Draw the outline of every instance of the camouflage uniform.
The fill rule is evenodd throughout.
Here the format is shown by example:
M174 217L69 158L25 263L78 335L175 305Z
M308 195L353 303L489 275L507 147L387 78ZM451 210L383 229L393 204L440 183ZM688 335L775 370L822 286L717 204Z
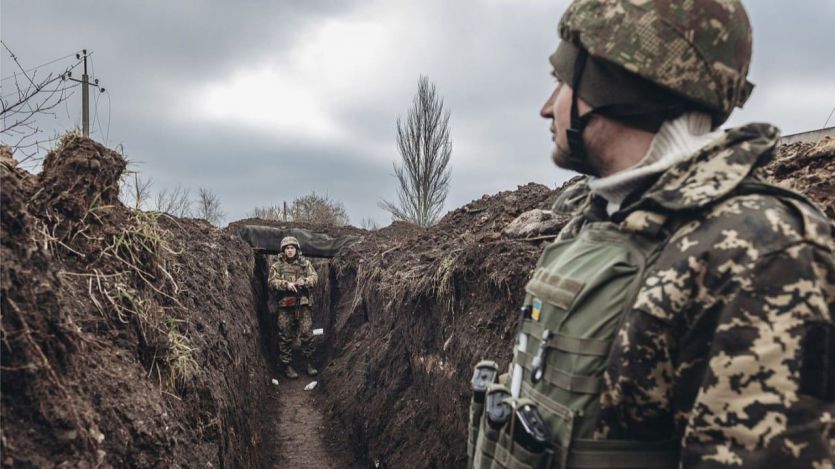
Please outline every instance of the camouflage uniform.
M268 282L270 287L279 293L277 318L279 345L279 359L282 365L289 365L292 358L292 348L296 335L300 337L303 355L309 359L315 351L312 330L312 314L309 288L317 283L318 277L311 262L298 252L293 259L289 259L282 253L275 262L271 265ZM288 289L288 284L303 280L305 286L300 288L298 295Z
M823 214L803 199L769 192L756 168L767 160L778 139L777 129L760 123L732 130L694 157L670 169L626 211L614 216L624 230L653 230L662 223L678 228L642 278L637 296L613 344L601 394L601 408L595 439L663 440L672 435L680 442L681 464L686 467L832 467L835 365L818 365L835 356L835 262L831 224ZM585 210L562 231L560 239L570 239L587 220L606 216L592 196L584 196L584 179L568 191ZM571 210L567 203L557 210Z

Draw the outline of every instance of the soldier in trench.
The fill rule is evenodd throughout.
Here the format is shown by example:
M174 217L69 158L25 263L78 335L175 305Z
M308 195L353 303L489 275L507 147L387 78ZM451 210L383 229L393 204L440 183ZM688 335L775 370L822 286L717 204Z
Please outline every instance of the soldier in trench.
M310 360L316 348L313 338L310 288L316 284L318 277L311 262L303 256L297 239L291 235L283 238L280 245L281 253L275 262L271 265L268 280L269 287L278 292L278 308L277 317L279 349L279 360L286 376L292 379L298 378L298 374L292 365L293 344L296 337L300 338L302 350L306 363L306 371L309 376L316 376L318 372Z
M474 375L468 446L470 467L594 467L598 468L833 467L835 428L835 263L831 223L808 198L767 182L764 168L779 140L779 130L769 124L752 124L723 131L719 129L733 111L744 104L754 86L746 80L752 51L751 27L742 4L736 0L649 1L627 0L574 0L559 23L560 44L550 59L557 84L539 113L550 122L556 165L586 175L563 191L552 210L574 216L553 244L546 247L527 286L508 382L494 383L499 370L494 361L480 362Z

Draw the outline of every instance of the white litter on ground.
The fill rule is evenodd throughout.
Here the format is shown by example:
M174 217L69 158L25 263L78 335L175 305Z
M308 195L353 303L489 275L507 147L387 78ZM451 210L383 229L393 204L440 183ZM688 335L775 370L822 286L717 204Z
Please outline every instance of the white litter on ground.
M305 392L306 391L309 391L314 389L318 383L317 381L313 381L304 387Z
M271 381L273 385L279 385L279 381L277 379L273 378Z

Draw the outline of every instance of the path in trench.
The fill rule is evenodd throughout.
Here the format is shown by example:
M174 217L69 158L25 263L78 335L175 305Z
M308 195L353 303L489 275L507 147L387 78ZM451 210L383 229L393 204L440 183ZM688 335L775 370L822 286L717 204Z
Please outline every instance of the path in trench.
M345 439L340 441L333 440L328 433L335 435L339 432L328 432L328 423L316 402L315 393L322 392L322 381L320 380L316 390L306 392L303 387L320 377L311 378L302 374L298 379L292 380L279 376L279 385L273 387L265 417L265 425L275 425L273 430L265 429L267 441L261 467L279 469L332 468L337 469L361 467L354 463L347 433L341 432Z

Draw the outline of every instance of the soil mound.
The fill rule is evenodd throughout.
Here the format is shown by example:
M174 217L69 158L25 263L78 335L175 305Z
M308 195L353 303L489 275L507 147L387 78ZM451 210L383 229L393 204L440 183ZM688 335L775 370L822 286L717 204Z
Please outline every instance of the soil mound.
M464 434L472 365L485 354L508 361L517 308L524 296L523 287L540 251L541 240L510 239L502 234L503 228L524 212L547 205L554 192L543 186L531 183L518 189L484 197L448 214L434 228L405 230L397 225L368 234L363 242L350 246L333 260L330 270L331 300L335 313L333 359L326 370L328 392L320 397L331 416L352 434L355 452L384 467L462 467L466 458ZM389 235L398 231L408 233L406 237Z
M776 182L808 196L821 206L828 217L835 219L835 138L825 137L818 142L814 143L795 143L778 147L773 160L768 167L771 179Z
M35 177L17 168L8 151L0 152L2 184L2 343L2 463L4 467L129 467L257 466L261 433L252 423L267 389L268 375L262 360L251 278L253 259L251 249L242 240L197 221L173 219L162 214L129 211L118 200L118 180L126 165L122 156L90 140L71 136L45 158L42 173Z

